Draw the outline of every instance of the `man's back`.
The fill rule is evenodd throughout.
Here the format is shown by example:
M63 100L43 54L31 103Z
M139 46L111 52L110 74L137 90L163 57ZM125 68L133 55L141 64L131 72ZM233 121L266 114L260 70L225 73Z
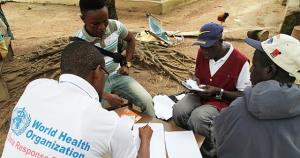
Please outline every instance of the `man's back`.
M215 120L215 128L218 151L219 158L230 158L234 157L253 158L263 158L267 157L278 158L284 157L295 158L300 156L300 125L300 90L299 86L294 85L290 88L284 85L282 86L277 82L273 80L257 84L254 88L245 90L245 96L239 98L231 104L229 108L224 110Z
M109 112L100 106L98 94L88 82L77 76L73 75L62 75L59 81L44 79L36 80L29 84L15 108L12 115L11 127L9 131L2 158L15 157L21 158L27 155L46 157L100 157L107 152L111 152L114 157L119 157L117 151L130 157L136 157L136 150L131 140L133 139L130 133L130 128L123 124L115 112ZM116 145L115 141L117 134L126 137L127 145L127 149L121 149L121 146Z

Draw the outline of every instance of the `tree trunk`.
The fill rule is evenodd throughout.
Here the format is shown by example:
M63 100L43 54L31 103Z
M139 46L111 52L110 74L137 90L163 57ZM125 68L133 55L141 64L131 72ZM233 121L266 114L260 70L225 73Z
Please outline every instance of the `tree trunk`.
M106 0L106 5L108 9L109 13L109 18L112 19L116 19L117 20L118 19L115 6L115 0Z

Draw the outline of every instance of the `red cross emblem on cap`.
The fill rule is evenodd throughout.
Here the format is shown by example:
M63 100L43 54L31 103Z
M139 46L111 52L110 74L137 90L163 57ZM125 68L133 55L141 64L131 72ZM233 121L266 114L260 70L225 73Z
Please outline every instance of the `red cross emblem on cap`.
M271 53L269 54L274 58L282 53L277 49L276 49Z

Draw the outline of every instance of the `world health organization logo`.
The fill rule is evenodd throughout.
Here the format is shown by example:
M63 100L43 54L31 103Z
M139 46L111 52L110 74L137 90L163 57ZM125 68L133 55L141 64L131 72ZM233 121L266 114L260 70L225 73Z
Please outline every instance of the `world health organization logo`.
M18 136L22 134L27 128L30 124L31 120L30 116L25 109L25 107L23 108L17 108L13 111L12 116L11 128L13 132L14 133Z

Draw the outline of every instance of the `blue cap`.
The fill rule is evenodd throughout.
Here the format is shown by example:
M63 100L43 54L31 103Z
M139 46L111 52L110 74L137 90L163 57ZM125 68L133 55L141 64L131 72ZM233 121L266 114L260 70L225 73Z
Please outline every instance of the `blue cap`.
M221 38L222 38L223 28L223 26L212 22L206 24L201 27L198 39L193 45L199 45L199 46L207 48L207 47L211 47L215 42Z
M262 51L260 52L265 52L263 48L262 47L261 42L250 38L246 38L244 41L249 45L257 50Z

